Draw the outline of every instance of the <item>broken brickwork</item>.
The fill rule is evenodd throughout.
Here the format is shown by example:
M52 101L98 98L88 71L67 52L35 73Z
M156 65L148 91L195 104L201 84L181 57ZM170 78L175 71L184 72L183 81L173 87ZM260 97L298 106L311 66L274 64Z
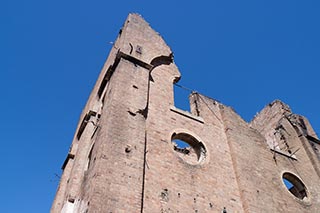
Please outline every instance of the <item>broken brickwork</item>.
M122 28L83 111L69 152L63 166L63 172L51 212L104 212L108 213L127 212L253 212L320 212L320 142L307 119L302 116L293 114L288 106L279 101L275 101L265 107L250 123L246 122L229 107L196 92L190 95L190 113L174 107L173 84L180 80L180 73L173 61L173 53L160 36L138 14L130 14ZM185 142L188 146L182 148L181 141ZM287 188L284 182L290 182L291 186Z

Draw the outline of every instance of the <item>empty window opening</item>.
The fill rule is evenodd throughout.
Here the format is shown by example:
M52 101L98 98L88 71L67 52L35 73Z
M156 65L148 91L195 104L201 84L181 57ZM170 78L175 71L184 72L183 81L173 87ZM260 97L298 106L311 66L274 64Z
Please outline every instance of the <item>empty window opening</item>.
M290 173L287 173L287 172L283 174L282 179L284 184L290 193L294 195L296 197L302 200L308 199L307 198L307 190L305 186L301 180L296 176Z
M172 141L175 142L177 145L177 147L182 148L189 148L190 146L190 145L182 140L178 139L176 139Z
M189 154L191 149L193 148L187 143L181 140L177 139L176 139L172 141L174 144L174 150L178 152L184 153L185 154Z
M174 133L171 140L173 145L173 149L178 156L183 160L190 164L198 164L202 162L206 157L206 150L202 142L199 141L194 137L186 133L177 133L179 134Z
M190 112L190 106L189 99L190 91L189 91L177 86L178 85L174 84L174 103L175 107L186 111Z

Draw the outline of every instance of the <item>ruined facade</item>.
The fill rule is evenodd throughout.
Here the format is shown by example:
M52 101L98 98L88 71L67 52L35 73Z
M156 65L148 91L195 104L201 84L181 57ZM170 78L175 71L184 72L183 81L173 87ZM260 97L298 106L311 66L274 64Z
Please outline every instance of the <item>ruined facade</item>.
M320 142L307 119L302 116L293 114L287 105L279 101L275 101L266 106L250 123L246 122L229 107L196 92L190 95L190 113L174 107L173 84L179 80L180 74L173 60L172 52L159 35L139 15L130 14L122 28L83 111L70 149L62 168L63 172L51 212L104 212L109 213L126 212L176 212L200 212L320 212ZM185 142L189 146L181 147L181 141Z

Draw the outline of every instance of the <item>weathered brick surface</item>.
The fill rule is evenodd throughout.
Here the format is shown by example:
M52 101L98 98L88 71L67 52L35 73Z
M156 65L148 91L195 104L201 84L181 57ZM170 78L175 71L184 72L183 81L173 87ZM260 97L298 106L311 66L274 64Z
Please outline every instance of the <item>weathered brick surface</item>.
M81 116L69 154L64 164L64 170L51 212L171 212L221 212L225 208L227 212L320 212L320 170L317 137L307 119L293 114L287 106L278 100L270 104L258 114L250 124L246 122L230 108L212 99L196 93L190 94L190 104L191 112L185 112L174 107L173 83L180 78L180 73L172 60L171 50L162 39L139 15L130 14L119 34ZM300 178L307 188L307 197L301 200L288 191L282 181L283 172L288 172ZM172 138L182 137L195 148L189 153L172 143Z

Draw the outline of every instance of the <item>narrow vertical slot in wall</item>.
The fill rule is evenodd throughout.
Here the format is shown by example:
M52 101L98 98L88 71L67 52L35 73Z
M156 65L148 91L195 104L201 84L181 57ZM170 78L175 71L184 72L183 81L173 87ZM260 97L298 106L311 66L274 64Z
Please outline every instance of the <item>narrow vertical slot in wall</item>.
M175 84L174 85L174 106L179 109L190 112L190 106L189 99L190 91L187 90L180 87Z

